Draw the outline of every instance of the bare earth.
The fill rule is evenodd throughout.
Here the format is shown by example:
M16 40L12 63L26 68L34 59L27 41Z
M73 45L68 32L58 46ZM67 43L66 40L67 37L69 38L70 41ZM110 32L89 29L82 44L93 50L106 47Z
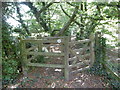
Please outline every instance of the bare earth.
M86 72L84 72L76 74L70 76L70 80L69 81L65 81L63 76L63 72L58 69L58 71L54 71L56 70L52 68L34 68L29 74L28 72L28 77L26 78L22 76L21 76L16 85L12 85L8 87L11 88L107 88L105 87L106 85L102 80L103 78L99 76L95 76L90 74Z

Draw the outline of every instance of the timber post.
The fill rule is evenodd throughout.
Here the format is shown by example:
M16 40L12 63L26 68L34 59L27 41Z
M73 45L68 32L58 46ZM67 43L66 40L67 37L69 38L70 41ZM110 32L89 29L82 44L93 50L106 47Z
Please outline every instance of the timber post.
M39 42L38 47L38 51L41 52L42 50L42 42ZM41 36L37 36L37 39L41 39L42 37Z
M64 66L65 64L64 69L65 67L64 72L65 80L67 80L68 82L69 78L69 60L68 62L69 56L69 38L70 37L66 36L64 38L64 55L65 53L64 60Z
M94 33L91 33L90 38L89 36L90 42L90 52L91 58L90 56L91 60L91 64L90 67L94 64L95 58L94 48L95 38Z
M23 74L26 78L27 74L27 64L26 66L27 62L27 57L26 52L25 48L26 50L25 46L25 42L21 41L21 58L22 68Z

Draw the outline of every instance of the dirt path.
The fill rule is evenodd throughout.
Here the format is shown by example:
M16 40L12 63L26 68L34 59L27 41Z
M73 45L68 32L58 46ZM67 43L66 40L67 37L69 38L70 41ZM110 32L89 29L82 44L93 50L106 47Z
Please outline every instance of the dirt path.
M63 72L59 70L62 70L60 69L44 68L36 68L33 70L29 73L28 72L28 77L26 78L21 77L17 83L16 85L12 85L8 87L17 88L105 88L105 86L106 86L104 82L102 82L102 77L98 76L95 76L90 74L86 72L84 72L73 75L70 76L71 80L69 81L65 81L63 76Z

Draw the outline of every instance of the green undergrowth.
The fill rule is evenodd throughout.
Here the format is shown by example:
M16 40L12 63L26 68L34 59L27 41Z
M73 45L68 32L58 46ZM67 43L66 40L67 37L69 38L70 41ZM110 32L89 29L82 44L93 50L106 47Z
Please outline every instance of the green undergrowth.
M102 37L98 37L97 41L96 39L94 50L95 48L95 61L92 68L90 68L89 72L92 74L101 76L105 79L103 80L106 84L107 85L111 88L118 89L120 88L120 81L115 78L115 76L114 76L106 69L105 64L107 64L106 47L107 49L106 43L106 39Z
M3 85L13 83L14 82L14 78L15 80L19 74L19 72L18 68L19 64L17 60L13 59L5 59L7 60L3 60L2 65L2 77Z

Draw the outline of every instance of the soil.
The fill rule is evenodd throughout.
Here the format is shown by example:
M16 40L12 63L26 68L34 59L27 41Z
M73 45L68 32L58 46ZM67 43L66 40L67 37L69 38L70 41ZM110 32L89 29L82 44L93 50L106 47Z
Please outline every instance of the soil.
M47 68L35 67L31 67L28 73L27 77L24 77L22 74L20 77L16 83L16 84L8 86L8 88L108 88L108 85L103 81L104 79L104 77L100 76L98 76L91 74L90 73L86 71L79 73L70 75L70 79L69 81L65 81L64 76L64 72L63 72L64 70L63 69L55 68ZM51 64L55 63L53 64L63 64L60 62L62 61L54 58L53 60L51 57L52 61L53 62L47 62L47 64L51 63ZM57 60L57 62L55 61Z
M69 81L65 81L63 74L63 70L59 69L47 68L40 68L36 67L38 68L34 68L28 73L27 77L23 77L22 75L15 85L11 85L7 88L106 88L107 85L102 81L103 79L103 77L97 76L95 76L87 72L78 73L76 74L70 75L70 79Z

